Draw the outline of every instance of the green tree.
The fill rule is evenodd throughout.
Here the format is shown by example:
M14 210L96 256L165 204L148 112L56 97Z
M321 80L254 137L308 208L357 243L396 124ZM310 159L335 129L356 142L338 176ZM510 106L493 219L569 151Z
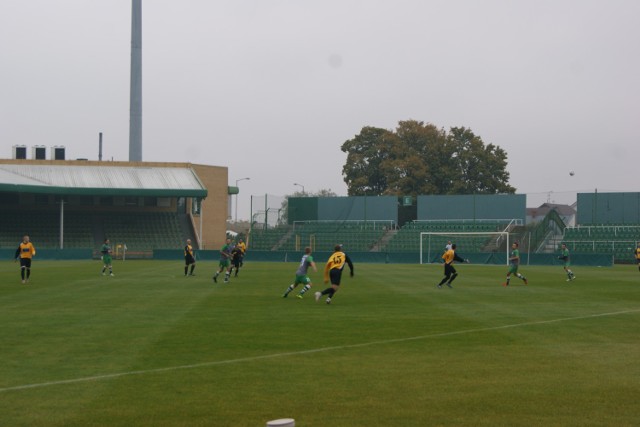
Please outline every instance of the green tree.
M514 193L515 189L508 184L509 175L506 169L507 152L492 144L486 146L480 138L467 128L451 128L449 133L433 125L413 120L400 121L395 131L369 127L364 127L361 132L352 139L345 142L340 149L348 154L343 170L343 176L348 188L348 195L410 195L433 194L481 194Z
M506 170L507 164L507 153L499 147L492 144L485 145L480 137L475 135L471 130L463 127L459 128L451 128L448 137L448 142L453 148L452 160L457 179L451 181L449 191L445 194L485 194L506 193L510 194L515 192L515 188L508 184L509 174Z
M388 187L386 172L382 167L392 161L393 148L397 143L397 136L388 130L372 127L364 127L354 139L346 141L342 146L342 151L348 153L347 160L343 168L343 175L348 187L348 195L383 194Z

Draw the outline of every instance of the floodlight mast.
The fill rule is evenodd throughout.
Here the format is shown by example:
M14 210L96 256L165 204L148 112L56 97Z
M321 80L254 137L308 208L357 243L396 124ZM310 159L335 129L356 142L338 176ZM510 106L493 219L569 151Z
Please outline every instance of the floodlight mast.
M304 185L297 183L292 184L295 186L300 186L302 189L302 193L303 197L305 194L306 196L305 189Z
M239 190L238 183L244 180L250 180L250 177L244 177L246 178L241 178L235 181L237 190L238 188L238 193L236 193L235 198L235 221L237 224L238 218L237 219L238 215L237 216L238 209L238 196Z
M142 56L141 47L142 43L141 26L141 0L132 0L131 41L131 65L130 88L130 121L129 144L129 161L142 162Z

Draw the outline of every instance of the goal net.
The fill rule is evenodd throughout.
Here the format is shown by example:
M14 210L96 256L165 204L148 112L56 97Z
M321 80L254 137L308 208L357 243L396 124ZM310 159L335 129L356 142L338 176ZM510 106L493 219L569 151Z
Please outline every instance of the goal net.
M462 258L470 258L471 262L480 263L490 263L490 258L498 258L502 259L503 254L506 258L505 263L508 264L510 245L508 232L499 232L420 232L420 264L431 263L441 263L443 254L448 244L456 244L457 247L456 251ZM494 255L499 255L499 257L494 257Z

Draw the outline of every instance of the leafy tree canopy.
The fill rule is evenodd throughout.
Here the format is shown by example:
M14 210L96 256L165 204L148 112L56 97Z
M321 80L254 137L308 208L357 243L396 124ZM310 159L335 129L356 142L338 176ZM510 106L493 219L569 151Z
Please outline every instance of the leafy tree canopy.
M507 154L503 149L492 144L485 145L481 138L473 133L470 129L453 127L448 133L431 124L413 120L400 121L395 131L365 126L358 135L344 143L341 148L347 155L346 163L343 167L343 176L350 196L374 195L477 194L515 193L515 188L508 184L509 174L506 170L507 162Z

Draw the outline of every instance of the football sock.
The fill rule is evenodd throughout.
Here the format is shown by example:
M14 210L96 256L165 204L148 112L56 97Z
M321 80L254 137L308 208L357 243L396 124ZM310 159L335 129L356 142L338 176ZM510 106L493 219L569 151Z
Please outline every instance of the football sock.
M449 276L445 276L437 286L440 286L446 282L447 282L447 281L449 278Z
M450 285L453 282L458 275L457 273L454 273L448 282Z
M25 277L25 268L21 268L21 277L24 281Z
M308 284L304 286L302 290L301 290L299 294L302 295L306 292L312 287Z
M26 270L26 278L28 279L30 276L30 270L28 267Z
M195 265L193 264L191 265L190 274L193 274L195 267Z
M293 284L289 285L289 286L285 292L285 295L289 294L295 287L294 284Z
M188 273L188 266L185 266L184 269L184 275L186 276Z
M506 279L506 284L509 285L510 281L510 277L509 275Z

